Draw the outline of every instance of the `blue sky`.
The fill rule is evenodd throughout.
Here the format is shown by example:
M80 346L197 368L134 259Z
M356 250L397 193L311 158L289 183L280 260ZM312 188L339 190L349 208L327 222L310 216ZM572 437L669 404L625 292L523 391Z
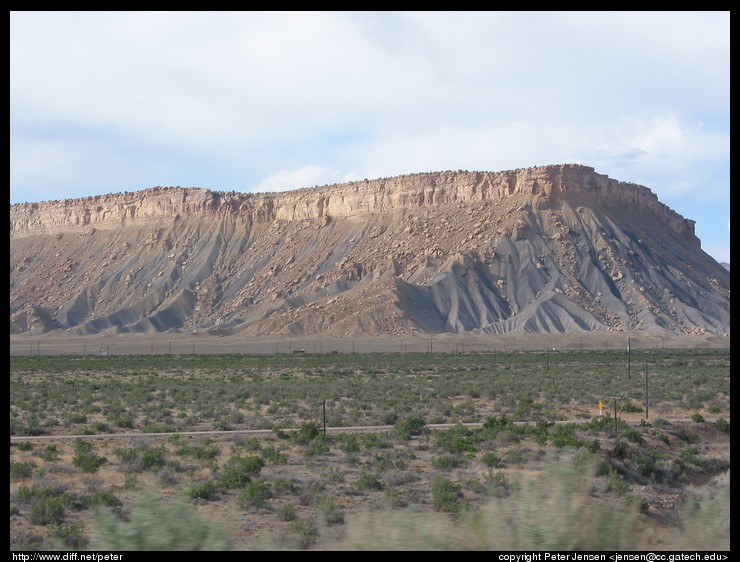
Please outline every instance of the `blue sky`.
M730 262L730 13L724 12L50 12L10 12L10 203L43 201L175 185L248 192L279 191L358 179L454 169L494 171L548 164L581 163L611 177L648 186L665 204L693 221L704 250L719 261Z

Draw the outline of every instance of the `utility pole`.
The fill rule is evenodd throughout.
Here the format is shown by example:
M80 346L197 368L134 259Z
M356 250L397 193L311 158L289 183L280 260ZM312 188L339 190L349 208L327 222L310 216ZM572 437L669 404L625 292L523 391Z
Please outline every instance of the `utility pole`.
M622 397L616 396L610 396L614 401L614 416L615 432L615 436L617 435L618 429L617 408L617 400L621 398Z
M326 434L326 401L325 398L322 402L323 408L323 432L325 436Z
M646 421L649 417L649 380L648 363L646 358L645 365L645 399Z

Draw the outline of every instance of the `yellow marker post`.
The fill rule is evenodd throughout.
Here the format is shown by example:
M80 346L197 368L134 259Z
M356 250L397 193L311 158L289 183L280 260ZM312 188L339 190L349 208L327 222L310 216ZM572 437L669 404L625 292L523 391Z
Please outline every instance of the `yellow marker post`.
M601 416L603 415L603 411L604 405L602 401L600 401L599 404L599 416Z

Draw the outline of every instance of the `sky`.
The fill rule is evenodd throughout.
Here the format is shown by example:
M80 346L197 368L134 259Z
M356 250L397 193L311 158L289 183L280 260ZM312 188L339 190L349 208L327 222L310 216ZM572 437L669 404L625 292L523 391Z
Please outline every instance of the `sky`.
M10 203L33 202L139 190L155 186L205 187L218 191L267 192L413 173L450 170L500 171L550 164L577 163L594 167L597 173L650 188L662 202L695 223L704 250L719 262L730 262L730 12L156 12L10 12Z

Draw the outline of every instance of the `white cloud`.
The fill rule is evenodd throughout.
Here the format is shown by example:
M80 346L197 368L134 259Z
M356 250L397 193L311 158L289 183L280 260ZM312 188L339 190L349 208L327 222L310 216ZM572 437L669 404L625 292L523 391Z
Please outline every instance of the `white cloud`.
M95 193L112 185L131 190L150 185L205 185L218 189L281 189L439 169L497 170L561 162L580 162L618 179L645 184L662 197L706 197L729 202L729 12L10 12L11 199L30 200L42 190Z
M299 188L341 183L359 179L356 174L344 172L338 169L330 169L325 167L314 165L308 165L297 169L291 170L281 170L263 179L252 191L255 192L281 192Z

